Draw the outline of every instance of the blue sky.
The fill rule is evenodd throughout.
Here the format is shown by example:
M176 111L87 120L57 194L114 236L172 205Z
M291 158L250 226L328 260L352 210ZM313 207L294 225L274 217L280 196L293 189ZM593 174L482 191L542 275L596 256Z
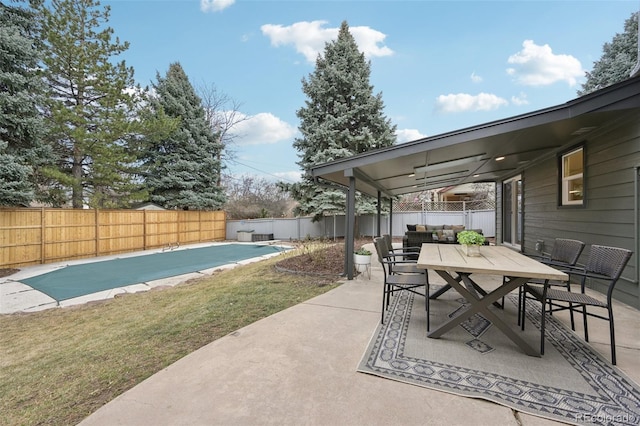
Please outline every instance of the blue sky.
M323 52L325 42L335 39L341 22L346 20L360 48L371 62L371 81L375 93L382 93L385 114L397 126L399 143L460 129L557 105L575 98L586 73L602 53L602 45L624 30L624 21L640 8L640 0L576 1L443 1L409 0L401 1L209 0L112 0L101 3L112 7L109 23L121 41L128 41L131 47L119 57L135 68L135 80L145 87L156 81L156 73L164 76L171 62L180 62L194 87L213 87L240 105L238 111L246 117L234 131L235 161L229 164L229 171L235 175L250 174L273 180L295 181L299 175L298 156L292 145L299 123L295 113L305 102L301 81L314 71L316 54Z

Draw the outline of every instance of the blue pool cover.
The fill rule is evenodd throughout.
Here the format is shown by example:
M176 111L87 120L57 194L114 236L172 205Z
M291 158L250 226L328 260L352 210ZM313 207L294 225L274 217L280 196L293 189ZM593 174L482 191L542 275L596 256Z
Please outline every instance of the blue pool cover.
M203 270L283 251L279 246L265 245L222 244L207 247L186 249L89 263L70 266L30 278L21 280L21 282L59 301L73 298L97 292Z

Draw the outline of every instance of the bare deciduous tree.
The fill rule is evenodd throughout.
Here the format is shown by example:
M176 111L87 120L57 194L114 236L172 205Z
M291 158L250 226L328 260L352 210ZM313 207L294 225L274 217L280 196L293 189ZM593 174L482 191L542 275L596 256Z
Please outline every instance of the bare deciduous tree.
M247 219L269 217L282 217L288 214L292 201L288 193L281 191L276 183L251 175L244 175L238 178L225 176L225 186L228 199L227 203L224 208L227 214L230 219Z
M229 161L235 159L235 153L232 147L235 139L237 136L230 132L233 127L249 118L240 112L241 104L226 94L218 90L215 84L211 84L203 83L195 89L202 100L202 103L205 110L206 118L213 132L218 135L222 148L218 159L223 166ZM218 181L218 185L221 185L221 181Z

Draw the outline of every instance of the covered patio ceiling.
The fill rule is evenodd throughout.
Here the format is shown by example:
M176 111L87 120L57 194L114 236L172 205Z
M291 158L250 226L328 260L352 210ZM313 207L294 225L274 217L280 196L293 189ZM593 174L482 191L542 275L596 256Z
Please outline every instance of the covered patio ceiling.
M392 197L419 191L476 182L496 182L512 176L542 160L554 157L558 152L587 138L590 133L597 132L620 117L640 108L640 77L636 77L561 105L501 120L368 152L316 166L311 171L314 178L347 188L351 178L355 178L355 190L374 196Z

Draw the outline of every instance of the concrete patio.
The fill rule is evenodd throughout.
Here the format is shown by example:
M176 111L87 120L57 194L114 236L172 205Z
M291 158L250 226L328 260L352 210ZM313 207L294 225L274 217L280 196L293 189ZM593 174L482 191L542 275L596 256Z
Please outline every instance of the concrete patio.
M428 424L467 425L545 425L557 422L526 414L483 400L466 398L356 372L356 368L379 321L382 287L382 268L373 262L371 280L360 278L346 282L336 289L259 321L211 343L183 358L104 406L83 421L81 425L254 425L258 424L361 425L423 425ZM640 312L628 306L616 303L615 309L618 367L635 381L640 383ZM608 360L610 355L608 326L605 321L594 319L590 321L591 345Z

